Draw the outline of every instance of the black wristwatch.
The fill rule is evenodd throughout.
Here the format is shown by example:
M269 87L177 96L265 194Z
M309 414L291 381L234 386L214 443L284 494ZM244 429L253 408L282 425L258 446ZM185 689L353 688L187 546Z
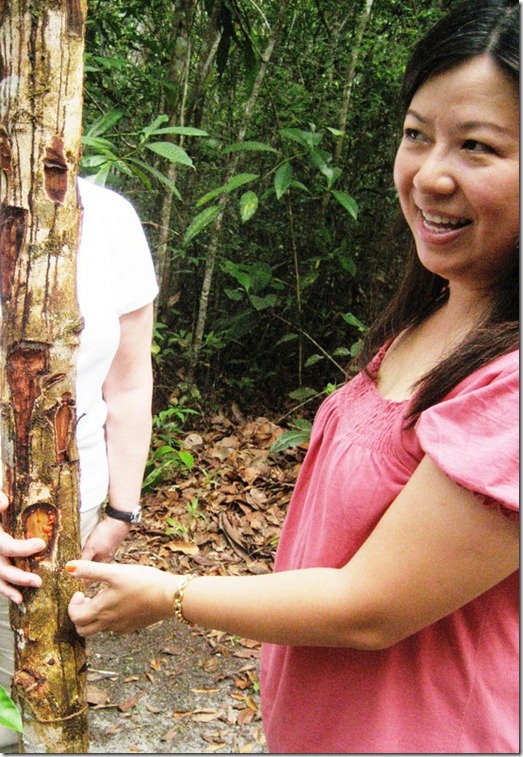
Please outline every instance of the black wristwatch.
M118 510L114 508L108 503L105 508L105 515L118 520L133 524L137 524L141 522L141 506L137 505L133 510L129 511L124 511Z

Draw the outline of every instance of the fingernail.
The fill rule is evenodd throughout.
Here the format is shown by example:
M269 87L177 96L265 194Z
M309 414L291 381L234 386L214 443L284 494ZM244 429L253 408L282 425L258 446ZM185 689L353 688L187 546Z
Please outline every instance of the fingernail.
M65 566L65 570L69 573L75 573L77 569L77 566L70 563L67 563Z

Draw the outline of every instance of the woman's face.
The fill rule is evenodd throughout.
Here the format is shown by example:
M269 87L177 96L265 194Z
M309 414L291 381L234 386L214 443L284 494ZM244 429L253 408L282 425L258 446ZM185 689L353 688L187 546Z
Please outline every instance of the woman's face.
M487 54L470 59L428 80L414 95L405 119L403 137L395 160L394 179L403 212L413 234L420 260L427 269L451 281L459 282L469 288L478 289L495 281L512 261L519 235L519 99L517 87Z

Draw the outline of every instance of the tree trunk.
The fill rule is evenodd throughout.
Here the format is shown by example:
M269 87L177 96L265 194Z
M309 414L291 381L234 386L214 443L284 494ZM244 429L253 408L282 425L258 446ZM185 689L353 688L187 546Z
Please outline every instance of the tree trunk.
M37 572L43 580L42 589L23 589L24 601L20 607L12 605L11 620L15 636L15 672L12 695L20 708L24 725L21 750L30 753L84 753L88 751L85 687L85 647L67 616L67 603L77 584L62 570L65 562L80 555L78 461L75 437L75 357L82 325L76 298L76 257L79 240L81 216L76 186L81 134L85 0L1 0L0 5L0 62L1 88L0 119L1 195L0 218L0 264L2 313L0 359L0 398L3 481L10 503L4 519L5 529L17 538L41 536L47 547L33 558L18 561L18 566Z
M188 82L192 58L191 27L198 5L198 0L187 0L177 6L176 15L180 20L174 25L177 35L170 75L170 80L175 86L178 96L175 102L170 103L167 110L171 126L199 126L200 117L197 122L192 120L197 106L201 116L204 96L212 64L215 58L221 34L218 22L220 7L220 2L214 3L202 42L201 50L192 90L188 92ZM157 310L160 315L169 313L170 292L178 290L178 282L174 279L177 273L173 268L170 252L171 220L173 200L173 193L166 188L161 201L160 226L156 256L156 270L160 288L160 292L157 302ZM170 181L175 182L178 174L179 164L169 163L166 173ZM178 143L181 147L184 141L182 136Z
M202 288L200 296L198 313L188 374L189 382L193 381L203 343L211 286L225 212L230 196L224 192L219 201L220 211L214 222L207 253ZM281 0L278 18L270 33L266 48L261 57L261 63L249 98L244 107L244 113L236 141L243 142L252 118L256 101L264 79L273 51L282 29L289 0ZM240 157L240 152L232 152L224 183L225 184L235 175Z
M341 159L343 145L354 81L364 33L369 20L373 4L373 0L365 0L364 5L361 11L359 18L354 40L351 46L351 53L348 70L345 79L345 83L339 115L338 122L338 128L341 133L337 140L334 157L334 164L338 165Z

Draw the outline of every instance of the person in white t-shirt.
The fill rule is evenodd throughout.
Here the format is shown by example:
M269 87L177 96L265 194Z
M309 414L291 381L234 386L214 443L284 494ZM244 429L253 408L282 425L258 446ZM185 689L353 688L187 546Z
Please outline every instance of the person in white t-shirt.
M85 559L109 563L134 522L139 522L141 485L150 442L152 385L151 346L153 315L153 301L158 291L151 255L141 223L132 205L117 193L80 178L78 186L83 213L81 235L77 264L77 297L84 324L77 356L77 441L80 460L80 484L82 555ZM44 545L40 539L15 540L0 527L0 684L9 691L13 669L13 638L9 623L9 600L20 604L22 595L18 587L41 585L39 576L14 567L10 558L26 556L41 550ZM0 726L0 747L14 742L15 731ZM0 511L7 507L6 497L0 494ZM101 505L109 497L104 516L100 517Z

